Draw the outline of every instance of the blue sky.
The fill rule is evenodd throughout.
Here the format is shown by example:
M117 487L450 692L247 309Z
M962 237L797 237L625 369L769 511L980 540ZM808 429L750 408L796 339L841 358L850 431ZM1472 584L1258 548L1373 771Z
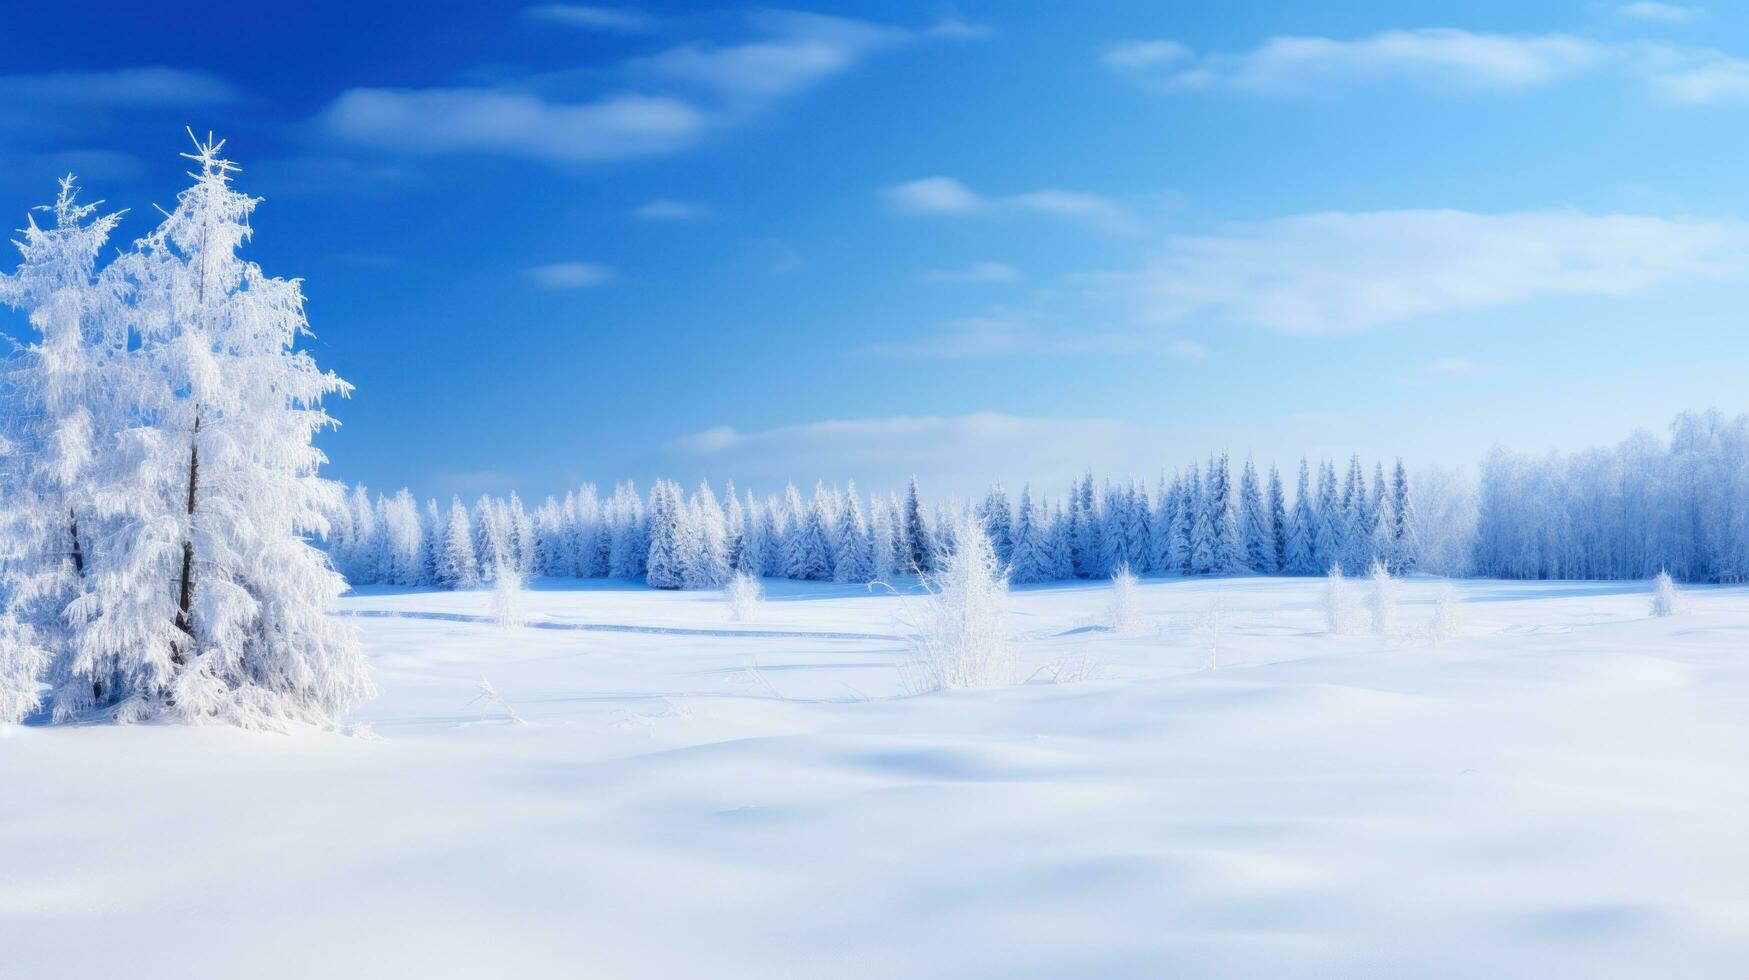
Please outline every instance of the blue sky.
M1470 463L1496 441L1529 451L1610 442L1693 406L1743 411L1749 232L1743 166L1749 109L1749 11L1655 3L1216 4L822 3L803 8L485 3L368 4L25 4L0 9L0 36L34 38L0 60L0 213L21 219L71 168L93 195L133 210L121 231L130 240L180 185L185 124L227 137L246 189L265 197L250 254L272 274L305 278L319 361L358 385L324 444L336 478L427 494L560 491L575 481L663 475L758 485L850 479L885 488L913 470L942 488L968 492L992 478L1057 484L1082 467L1147 477L1216 450L1288 462L1302 453Z

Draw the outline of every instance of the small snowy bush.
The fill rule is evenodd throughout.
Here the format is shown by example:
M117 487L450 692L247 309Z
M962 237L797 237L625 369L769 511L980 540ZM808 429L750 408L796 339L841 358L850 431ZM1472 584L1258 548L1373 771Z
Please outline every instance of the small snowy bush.
M1348 592L1340 567L1333 562L1326 577L1323 599L1326 622L1328 630L1331 634L1342 635L1348 633L1352 628L1352 617Z
M929 593L922 602L904 609L911 655L902 672L906 690L916 694L947 689L988 688L1015 685L1019 680L1018 658L1009 640L1007 621L1009 595L1005 576L1000 569L987 534L976 522L966 521L954 531L954 548L941 557L939 571L923 581Z
M1137 577L1125 564L1120 566L1112 576L1112 594L1107 616L1111 630L1120 635L1134 635L1143 631L1143 624L1137 600Z
M1651 617L1667 617L1680 614L1683 610L1683 598L1677 590L1673 580L1667 571L1660 571L1655 579L1651 607Z
M739 572L732 577L725 589L725 596L730 606L730 620L734 622L746 622L756 617L762 603L763 592L760 580L745 572Z
M525 617L522 607L522 596L523 586L521 574L514 566L500 563L495 566L493 590L493 615L495 623L502 629L513 630L525 626Z
M1436 646L1461 634L1463 630L1463 613L1460 599L1452 583L1448 580L1442 583L1436 597L1433 617L1430 627L1431 640Z
M1391 575L1385 563L1375 561L1371 570L1372 593L1370 598L1371 620L1371 632L1376 635L1389 635L1395 630L1397 611L1397 582Z

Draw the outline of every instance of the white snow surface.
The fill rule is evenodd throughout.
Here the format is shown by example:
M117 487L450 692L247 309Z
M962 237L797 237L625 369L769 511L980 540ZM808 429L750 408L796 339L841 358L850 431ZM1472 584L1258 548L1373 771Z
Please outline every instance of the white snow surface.
M1749 947L1749 588L1690 588L1682 616L1649 618L1647 584L1459 582L1465 634L1433 645L1425 635L1438 582L1405 580L1395 637L1325 633L1321 579L1143 580L1136 593L1145 629L1122 637L1104 627L1108 582L1017 589L1012 620L1025 686L902 697L896 597L851 587L773 581L754 621L731 624L723 595L536 580L523 598L528 626L508 631L493 623L492 592L368 592L341 600L363 637L382 694L356 714L378 737L171 726L8 727L0 738L0 977L286 977L1743 977ZM527 724L480 694L484 677Z

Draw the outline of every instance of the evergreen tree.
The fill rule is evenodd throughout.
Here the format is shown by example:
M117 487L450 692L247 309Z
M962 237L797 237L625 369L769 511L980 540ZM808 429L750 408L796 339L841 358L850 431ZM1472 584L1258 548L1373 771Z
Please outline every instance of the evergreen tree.
M1011 556L1008 566L1010 580L1017 583L1031 583L1047 581L1055 577L1043 515L1033 500L1028 486L1023 488L1016 514L1011 541Z
M652 487L648 508L648 549L645 564L646 581L649 586L662 589L680 589L684 584L684 536L686 532L681 514L685 505L678 486L664 480L658 480Z
M1197 573L1193 565L1194 542L1196 537L1198 516L1202 508L1202 486L1198 468L1193 464L1186 475L1178 481L1179 495L1171 529L1171 570L1176 574L1185 575Z
M848 487L839 515L836 530L833 580L842 583L865 583L875 579L875 559L873 541L853 482Z
M1286 574L1300 576L1316 575L1320 573L1319 558L1315 543L1319 521L1313 505L1308 461L1302 456L1298 480L1295 503L1284 546L1283 570Z
M903 540L908 570L917 573L929 573L935 570L936 541L924 511L918 480L914 475L909 483L903 511Z
M1076 529L1074 523L1059 504L1054 510L1050 525L1051 558L1052 578L1058 580L1067 580L1075 577L1074 555L1076 543Z
M1180 487L1175 479L1169 484L1162 474L1150 526L1150 555L1148 566L1152 572L1168 574L1177 572L1173 557L1172 539Z
M824 485L817 485L813 499L799 527L790 542L787 573L791 579L818 581L829 581L833 576L831 507Z
M1350 465L1342 487L1338 541L1338 551L1345 573L1352 575L1365 574L1370 567L1368 556L1371 540L1366 483L1359 455L1351 456Z
M1333 463L1328 459L1321 461L1317 489L1317 520L1313 537L1314 554L1317 564L1318 574L1322 574L1332 566L1340 566L1345 539L1344 528L1346 522L1338 495L1337 483Z
M1245 564L1250 570L1262 574L1271 574L1276 571L1275 550L1275 531L1265 504L1254 463L1248 458L1241 474L1239 510L1239 527Z
M1394 519L1391 548L1391 569L1394 574L1403 575L1413 572L1419 567L1420 559L1419 535L1416 518L1410 495L1409 482L1403 462L1400 457L1396 463L1391 486L1391 512Z
M117 656L101 662L75 660L73 630L65 612L90 585L87 566L99 524L92 495L114 479L108 450L123 425L118 382L127 362L126 338L114 335L113 286L96 280L96 258L121 215L94 216L98 205L78 205L74 177L66 176L53 207L54 225L45 229L28 217L17 273L0 276L0 303L25 311L37 337L13 356L0 387L0 464L7 488L0 514L0 660L0 724L18 720L40 708L39 682L50 683L58 715L70 716L120 695Z
M1287 547L1288 523L1283 487L1278 468L1273 463L1270 468L1266 505L1271 532L1269 546L1270 572L1280 573L1285 567Z
M1008 496L1001 484L993 484L978 510L978 516L993 546L998 563L1005 566L1011 562L1013 546L1013 515Z
M469 588L479 583L478 562L473 544L473 535L467 510L458 497L452 498L441 544L436 583L444 589Z

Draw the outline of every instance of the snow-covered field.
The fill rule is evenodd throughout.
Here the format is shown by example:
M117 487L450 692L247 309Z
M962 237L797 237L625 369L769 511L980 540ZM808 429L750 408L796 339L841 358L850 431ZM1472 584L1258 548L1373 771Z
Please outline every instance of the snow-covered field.
M343 600L362 633L382 694L358 715L378 738L163 726L7 729L0 741L0 977L361 977L1743 977L1749 949L1749 590L1693 589L1684 616L1651 620L1644 584L1462 583L1466 634L1436 647L1424 636L1436 583L1406 583L1398 637L1327 634L1318 580L1143 581L1139 633L1104 630L1109 586L1060 586L1016 593L1013 621L1030 684L999 690L901 697L895 597L853 588L780 583L753 621L731 624L720 595L539 583L524 599L530 626L510 633L490 623L492 593L374 593ZM478 698L483 675L527 723Z

